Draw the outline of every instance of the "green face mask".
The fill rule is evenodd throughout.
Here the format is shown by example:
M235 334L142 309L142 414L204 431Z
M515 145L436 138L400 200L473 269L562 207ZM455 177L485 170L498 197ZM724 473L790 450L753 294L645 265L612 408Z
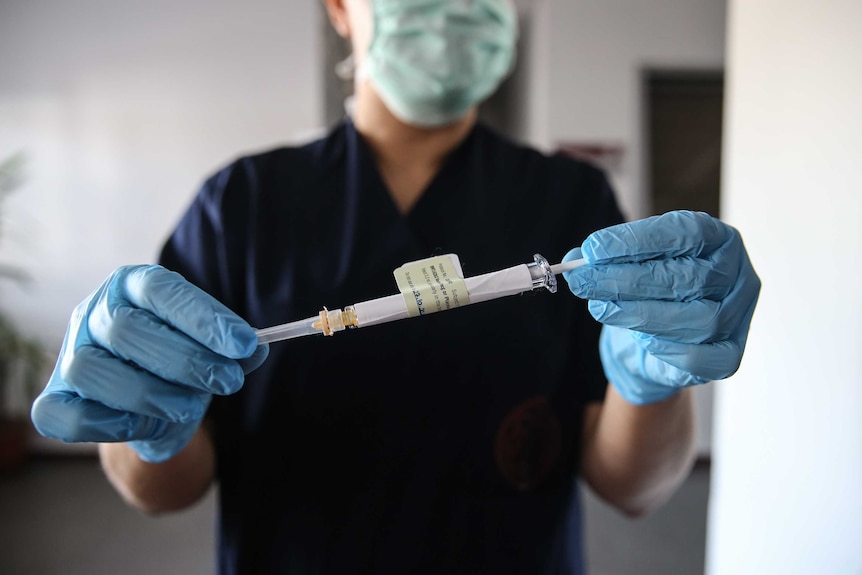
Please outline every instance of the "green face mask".
M463 117L469 110L491 94L510 71L514 63L517 34L516 12L511 0L372 0L374 32L367 55L358 72L359 78L366 77L372 82L389 110L402 121L416 126L442 126Z

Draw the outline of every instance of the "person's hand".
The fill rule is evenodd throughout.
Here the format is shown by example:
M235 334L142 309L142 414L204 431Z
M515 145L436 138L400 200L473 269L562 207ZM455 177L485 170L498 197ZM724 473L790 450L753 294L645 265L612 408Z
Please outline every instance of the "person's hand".
M610 227L591 234L579 249L588 264L564 274L572 293L588 300L590 313L604 325L600 339L600 354L606 375L622 396L631 403L641 405L665 399L681 388L728 377L739 367L761 285L737 230L704 213L676 211L642 220ZM577 248L568 253L564 261L577 257Z
M245 374L260 366L268 355L268 346L258 346L255 331L237 315L178 274L157 266L129 266L118 269L92 294L74 310L56 367L45 389L34 402L30 416L41 435L69 442L127 442L145 462L162 462L174 456L187 444L200 424L213 394L232 394L241 388Z

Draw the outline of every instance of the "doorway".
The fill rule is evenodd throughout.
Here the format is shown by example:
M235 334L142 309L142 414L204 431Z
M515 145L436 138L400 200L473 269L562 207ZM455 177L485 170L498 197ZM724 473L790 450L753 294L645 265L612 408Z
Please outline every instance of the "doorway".
M677 209L703 211L720 218L721 158L724 79L722 71L652 71L645 73L647 154L647 183L653 213L658 214Z

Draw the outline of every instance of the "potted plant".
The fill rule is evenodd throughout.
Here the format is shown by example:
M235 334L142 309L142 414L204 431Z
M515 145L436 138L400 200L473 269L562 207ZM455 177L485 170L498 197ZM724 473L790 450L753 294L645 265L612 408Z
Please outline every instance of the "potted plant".
M36 391L41 386L45 362L45 352L38 342L22 335L8 316L0 310L0 472L18 466L24 459L29 428L29 406ZM0 162L0 217L4 200L21 184L21 170L23 166L23 157L19 154ZM17 267L0 264L0 279L20 283L28 281L27 275Z

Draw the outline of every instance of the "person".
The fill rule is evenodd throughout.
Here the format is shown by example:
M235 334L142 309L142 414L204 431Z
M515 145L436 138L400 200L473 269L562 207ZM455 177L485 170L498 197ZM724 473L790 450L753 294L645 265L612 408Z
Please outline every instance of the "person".
M690 386L726 377L738 368L760 285L737 231L704 213L677 212L625 224L603 172L584 163L518 146L477 122L477 105L494 90L513 65L516 35L516 14L509 0L413 2L402 0L325 0L334 29L351 41L358 70L353 114L321 140L241 158L208 179L161 252L160 265L120 267L74 311L55 371L31 411L39 432L68 441L96 441L108 479L131 504L152 513L182 509L219 482L218 568L220 573L583 573L578 477L625 514L642 514L664 502L689 472L695 450ZM578 246L589 264L564 275L572 294L526 294L323 338L259 345L252 329L315 315L323 304L339 307L393 293L392 269L434 254L456 253L470 276L524 263L537 251L553 261L575 257Z

